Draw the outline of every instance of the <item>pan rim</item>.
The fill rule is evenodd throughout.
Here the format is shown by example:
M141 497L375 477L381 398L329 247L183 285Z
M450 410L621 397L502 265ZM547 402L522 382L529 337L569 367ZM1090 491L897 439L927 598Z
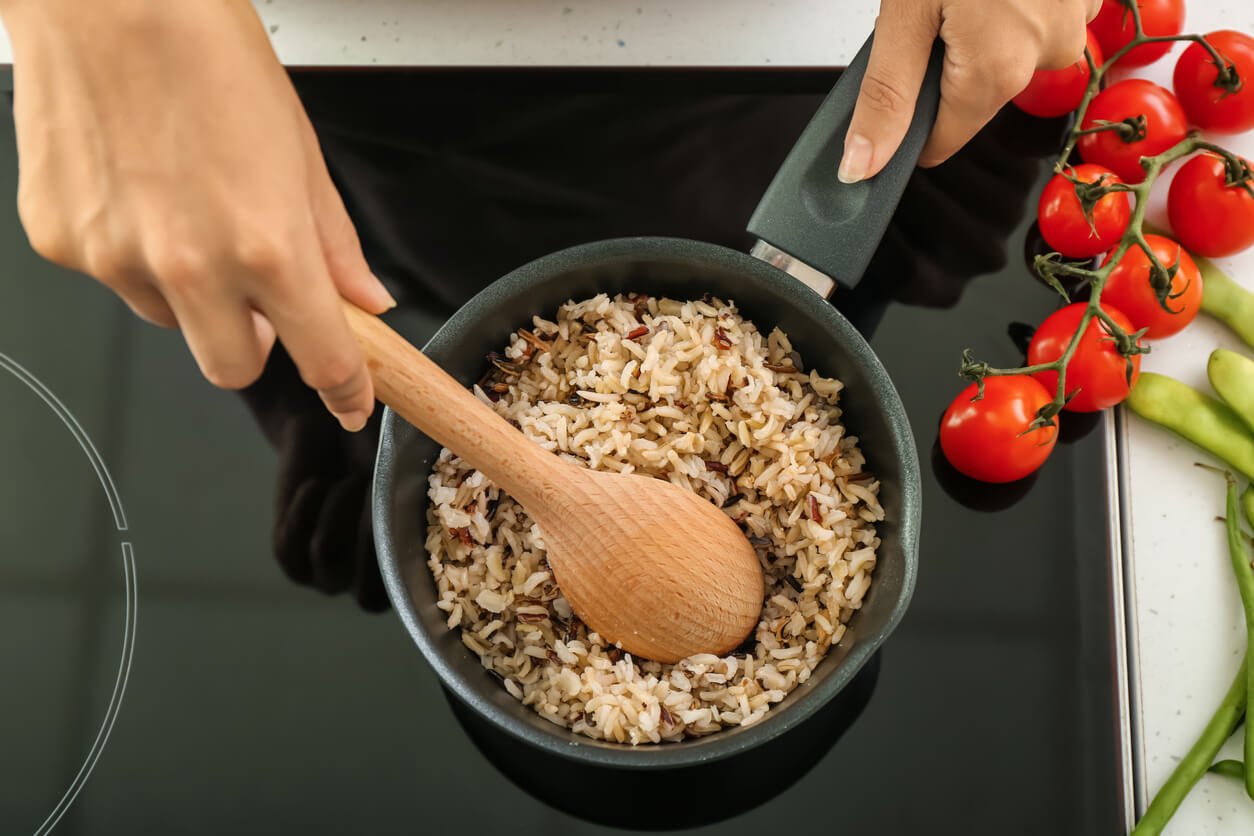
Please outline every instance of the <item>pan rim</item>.
M815 714L852 680L900 623L911 601L917 578L922 492L918 455L905 408L884 367L860 333L834 307L788 274L739 250L688 239L668 237L624 237L581 244L548 254L522 265L479 292L444 323L422 350L437 355L454 345L453 335L498 308L499 300L527 290L537 279L597 262L636 261L681 256L745 274L770 285L796 307L808 309L847 345L851 354L868 367L872 393L889 417L888 426L901 467L899 538L904 564L901 589L881 629L862 637L836 668L816 683L814 689L783 710L770 712L756 725L675 743L630 745L584 739L554 724L550 732L525 723L477 694L477 688L447 661L415 609L403 576L391 527L391 500L395 487L394 452L400 427L409 425L389 409L384 412L373 478L372 523L379 566L389 598L406 629L438 677L443 688L485 720L514 739L564 759L620 769L680 768L732 757L786 733Z

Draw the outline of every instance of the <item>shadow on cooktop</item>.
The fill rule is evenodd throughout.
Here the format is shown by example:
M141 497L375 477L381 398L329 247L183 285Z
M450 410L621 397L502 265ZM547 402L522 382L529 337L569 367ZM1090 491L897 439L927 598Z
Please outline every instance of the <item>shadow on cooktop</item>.
M599 824L635 830L677 830L712 824L738 815L773 798L797 782L834 747L867 707L879 677L882 651L876 654L843 690L805 722L765 744L727 758L682 769L633 771L596 767L546 753L506 735L445 690L445 696L455 716L477 748L505 777L530 795L561 812Z

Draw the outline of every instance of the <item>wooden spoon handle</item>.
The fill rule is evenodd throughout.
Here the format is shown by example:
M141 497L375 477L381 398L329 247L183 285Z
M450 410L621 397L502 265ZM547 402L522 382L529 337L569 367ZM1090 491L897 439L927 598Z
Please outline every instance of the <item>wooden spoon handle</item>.
M367 366L373 378L376 397L426 434L467 461L497 485L525 504L562 464L560 460L532 442L381 320L348 302L343 302L348 322L365 355Z

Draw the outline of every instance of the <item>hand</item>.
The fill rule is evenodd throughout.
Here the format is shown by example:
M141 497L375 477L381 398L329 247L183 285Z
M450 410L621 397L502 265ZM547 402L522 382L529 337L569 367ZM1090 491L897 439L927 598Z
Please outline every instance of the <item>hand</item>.
M1086 41L1085 23L1096 15L1101 0L882 0L874 42L858 100L845 141L845 150L838 174L841 182L856 182L878 174L897 149L911 121L933 43L938 36L945 42L940 109L919 163L926 168L940 164L961 147L1007 102L1027 85L1036 69L1060 69L1082 58Z
M157 2L143 0L0 0L0 9L14 49L17 140L20 161L19 212L31 244L44 258L92 275L119 294L139 316L164 327L179 327L207 380L224 388L242 388L257 379L277 335L296 362L302 377L348 430L361 429L374 407L371 381L341 309L341 296L376 314L395 304L363 259L358 239L324 163L312 127L249 1Z

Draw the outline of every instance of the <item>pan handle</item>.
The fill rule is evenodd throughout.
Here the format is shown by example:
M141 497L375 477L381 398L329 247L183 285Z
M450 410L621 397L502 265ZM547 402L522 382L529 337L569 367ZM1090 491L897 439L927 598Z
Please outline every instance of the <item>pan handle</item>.
M940 78L944 53L942 42L935 43L910 127L898 151L875 177L853 184L841 184L836 174L844 148L844 141L863 78L874 35L872 34L844 72L796 143L763 196L746 229L761 240L753 253L787 270L813 287L823 285L805 272L822 274L845 286L854 286L861 278L897 206L935 120L940 98Z

